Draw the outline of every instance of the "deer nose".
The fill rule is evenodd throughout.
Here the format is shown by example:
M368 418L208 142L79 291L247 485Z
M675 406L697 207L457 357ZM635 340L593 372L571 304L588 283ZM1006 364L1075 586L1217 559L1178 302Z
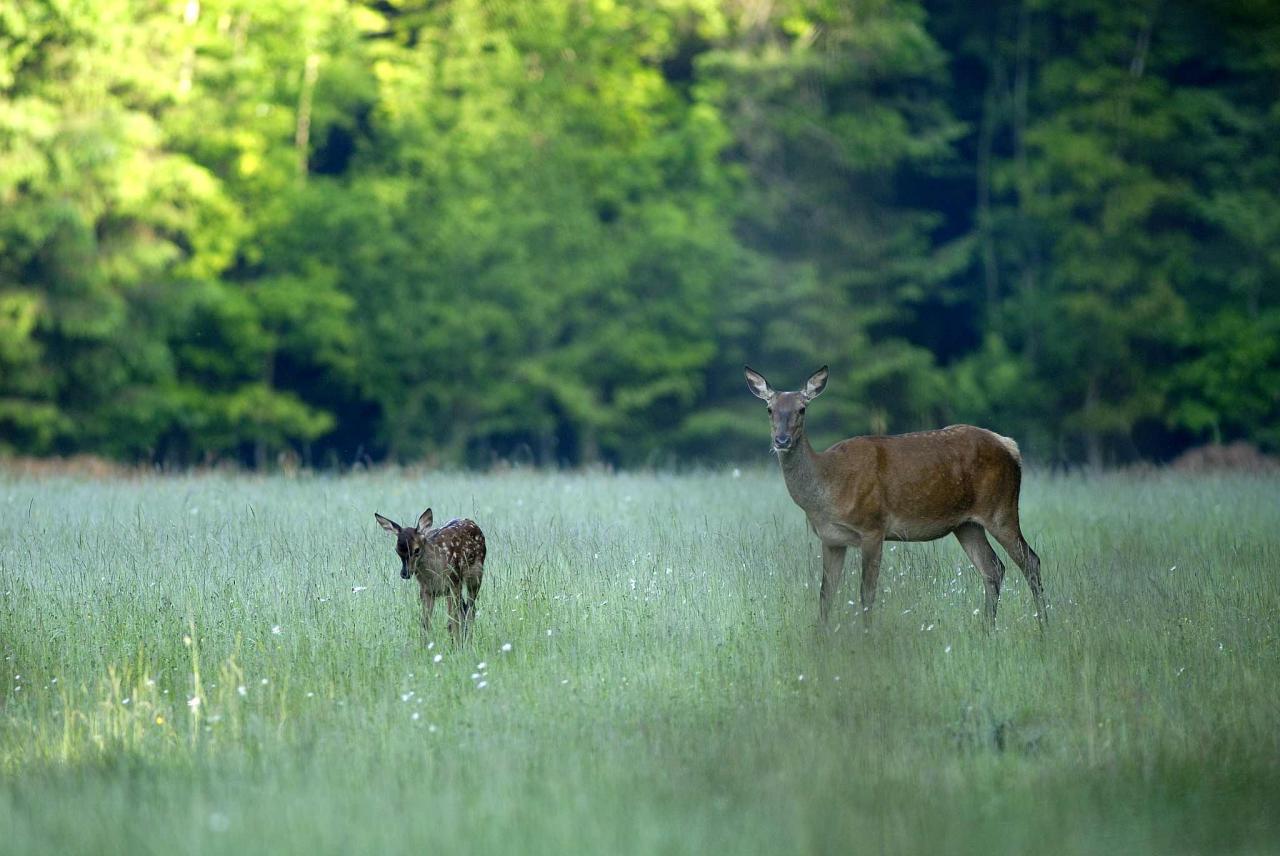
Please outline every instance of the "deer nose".
M780 447L786 447L790 445L792 437L789 433L785 434L779 434L775 436L775 444Z

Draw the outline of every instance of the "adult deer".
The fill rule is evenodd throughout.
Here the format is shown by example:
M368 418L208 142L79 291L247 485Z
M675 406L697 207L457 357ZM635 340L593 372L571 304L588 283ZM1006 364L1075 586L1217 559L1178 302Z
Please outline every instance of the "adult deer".
M829 373L826 366L814 373L799 392L775 392L761 374L746 366L745 376L752 393L767 403L771 419L773 451L777 454L788 491L822 543L823 573L820 595L820 620L825 624L843 572L847 548L856 546L862 554L861 606L867 622L876 596L883 541L930 541L953 533L984 579L986 618L993 626L1005 568L983 533L989 531L1023 572L1034 598L1037 617L1043 625L1046 617L1037 555L1021 534L1018 504L1021 479L1021 457L1015 441L984 429L964 424L906 435L853 437L840 442L820 454L811 447L805 431L805 407L825 389Z

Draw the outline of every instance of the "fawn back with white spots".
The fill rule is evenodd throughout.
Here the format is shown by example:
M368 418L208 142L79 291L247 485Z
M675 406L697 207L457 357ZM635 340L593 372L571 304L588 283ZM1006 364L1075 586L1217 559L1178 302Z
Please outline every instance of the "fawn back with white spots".
M484 534L476 523L467 519L453 519L440 528L432 528L433 514L429 507L418 519L416 526L406 528L375 512L375 518L382 527L396 536L396 551L402 562L401 579L417 578L421 603L421 624L424 634L429 633L431 616L436 598L443 596L447 597L449 631L456 641L467 634L474 619L476 599L482 582L487 548Z
M1039 568L1040 560L1021 534L1018 507L1022 470L1020 453L1014 440L972 425L954 425L942 429L895 436L873 436L849 438L818 454L806 438L804 417L806 406L824 390L828 375L827 366L814 373L799 392L777 392L750 366L744 368L749 389L768 404L772 429L772 450L778 455L786 486L822 543L823 573L820 595L820 619L825 623L842 576L847 547L859 548L862 560L861 602L867 621L875 599L883 541L930 541L953 533L984 579L986 616L993 625L1005 569L984 534L989 531L1018 565L1027 579L1042 626L1046 618Z

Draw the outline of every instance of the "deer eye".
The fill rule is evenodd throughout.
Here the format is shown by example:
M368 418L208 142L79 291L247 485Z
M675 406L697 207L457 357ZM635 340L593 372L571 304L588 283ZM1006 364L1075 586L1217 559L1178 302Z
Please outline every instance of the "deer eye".
M767 411L769 414L773 414L773 410L772 406L767 406Z

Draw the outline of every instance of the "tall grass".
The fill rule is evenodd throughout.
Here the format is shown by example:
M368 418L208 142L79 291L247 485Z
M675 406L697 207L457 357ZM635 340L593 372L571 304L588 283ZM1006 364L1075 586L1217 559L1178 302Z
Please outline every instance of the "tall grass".
M1029 476L1023 494L1024 529L1043 560L1052 623L1039 635L1025 585L1011 563L996 632L983 631L981 581L954 540L887 547L874 629L864 634L852 605L842 606L831 634L816 629L818 548L774 470L671 475L381 473L337 478L196 477L106 481L0 480L0 852L33 852L630 852L1280 852L1280 482L1253 477ZM418 636L416 598L373 511L407 522L429 504L438 518L472 516L487 532L491 552L473 639L461 649L449 642L440 605L430 647ZM840 602L857 599L854 560Z

